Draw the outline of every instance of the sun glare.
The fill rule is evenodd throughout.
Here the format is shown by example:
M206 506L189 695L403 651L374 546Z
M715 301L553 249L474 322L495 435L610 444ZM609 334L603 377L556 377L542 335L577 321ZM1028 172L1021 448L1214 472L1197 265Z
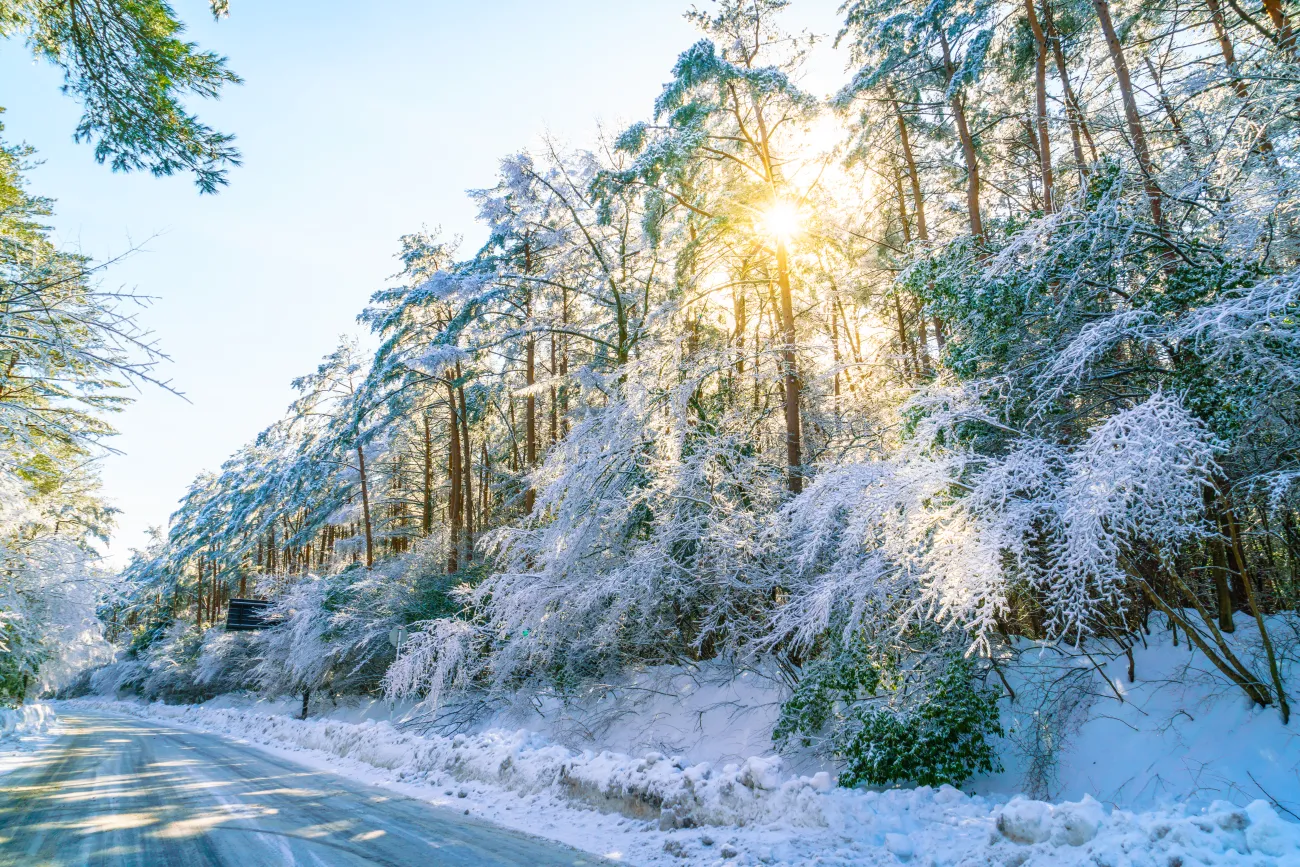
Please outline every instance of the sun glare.
M762 213L761 226L764 233L778 241L788 242L799 233L802 221L800 211L796 204L788 200L780 199L768 206Z

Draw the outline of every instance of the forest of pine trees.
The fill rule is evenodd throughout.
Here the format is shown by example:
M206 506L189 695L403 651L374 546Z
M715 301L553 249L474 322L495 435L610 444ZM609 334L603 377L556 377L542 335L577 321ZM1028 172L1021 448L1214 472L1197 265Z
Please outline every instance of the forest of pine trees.
M164 533L131 561L99 612L110 637L127 648L114 685L184 701L226 690L362 692L438 700L546 687L564 691L633 667L732 658L775 660L794 690L777 735L820 731L842 707L840 753L861 756L910 714L993 730L988 704L1013 647L1040 641L1122 654L1153 631L1172 631L1204 655L1234 691L1287 719L1300 572L1300 127L1300 60L1287 4L1125 0L848 0L837 42L853 64L829 98L800 88L813 38L780 30L782 0L721 0L689 15L703 35L672 64L661 94L637 122L574 147L549 139L501 159L498 175L470 193L489 240L476 251L434 229L400 238L400 274L359 313L369 339L348 339L294 384L298 399L253 441L193 483ZM220 630L229 597L272 599L279 625L253 636ZM993 760L977 747L964 767L929 774L854 765L854 780L958 780ZM412 633L398 655L388 635L400 623ZM1233 635L1246 624L1258 640L1248 650Z

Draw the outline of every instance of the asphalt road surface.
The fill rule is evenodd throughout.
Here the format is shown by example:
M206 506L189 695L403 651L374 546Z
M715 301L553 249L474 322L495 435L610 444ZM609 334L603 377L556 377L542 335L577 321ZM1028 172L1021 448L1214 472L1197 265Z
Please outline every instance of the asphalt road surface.
M26 867L178 867L290 865L325 867L360 865L455 867L462 865L525 865L537 867L608 864L601 859L504 829L380 789L307 768L212 735L196 734L129 717L78 712L62 716L69 733L25 765L0 778L0 866Z

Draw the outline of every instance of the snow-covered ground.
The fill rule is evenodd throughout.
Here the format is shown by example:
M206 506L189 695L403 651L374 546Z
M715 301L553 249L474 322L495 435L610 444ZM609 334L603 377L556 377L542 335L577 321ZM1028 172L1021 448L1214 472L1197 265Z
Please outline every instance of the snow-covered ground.
M1129 681L1125 656L1110 659L1026 646L1018 664L1005 672L1018 700L1002 704L1008 736L998 749L1006 771L972 780L963 788L981 794L1031 793L1047 798L1077 800L1087 793L1105 804L1130 809L1190 803L1201 808L1221 799L1243 806L1256 799L1273 800L1300 816L1300 713L1292 726L1282 726L1276 710L1255 708L1183 642L1173 646L1168 633L1154 633L1134 654L1134 682ZM637 755L658 751L694 763L728 764L772 752L771 734L786 688L763 671L711 663L692 670L652 668L588 690L584 696L520 695L515 702L478 713L470 732L525 729L575 750L614 751ZM424 716L421 708L405 702L394 706L377 699L313 697L309 715L348 722L389 721L408 731ZM302 698L269 699L237 694L218 697L203 706L298 716ZM1066 719L1044 720L1042 682L1067 685L1073 705ZM808 752L786 754L786 770L809 776L836 768ZM1049 762L1035 764L1030 742L1037 728L1039 738L1056 737ZM454 705L438 714L445 722L464 722ZM1254 624L1243 618L1238 635L1247 640ZM1300 682L1291 682L1288 693L1300 698Z
M575 752L525 731L422 737L399 731L386 722L292 718L231 708L91 701L82 705L156 719L224 735L295 758L301 762L395 788L402 793L631 864L738 864L831 865L916 863L1167 867L1171 864L1300 865L1300 826L1285 821L1262 799L1242 808L1220 801L1205 809L1179 808L1134 812L1106 807L1091 798L1056 804L999 796L965 795L951 787L863 791L832 787L829 775L784 776L776 758L752 758L739 765L690 764L652 753L638 758L611 752Z
M41 702L31 702L16 708L0 707L0 774L6 773L26 763L37 749L53 740L59 730L57 714L49 703Z
M1272 802L1293 821L1300 821L1300 714L1293 713L1290 725L1283 725L1277 709L1255 707L1183 640L1175 647L1168 632L1156 632L1134 651L1132 682L1123 654L1112 660L1030 649L1009 677L1019 700L1005 705L1004 725L1010 732L1001 754L1008 770L997 776L973 781L973 791L1012 793L1034 787L1033 763L1024 746L1035 726L1042 681L1060 681L1068 671L1076 674L1074 718L1063 725L1063 744L1048 767L1038 769L1044 795L1073 801L1089 794L1105 804L1133 810L1175 806L1207 807L1220 800L1244 806L1259 798ZM1253 620L1238 615L1236 636L1241 654L1252 654L1256 632ZM1273 626L1275 642L1294 640L1280 621ZM1292 678L1287 690L1293 701L1300 697L1300 678ZM1256 670L1267 671L1261 660Z
M1124 655L1111 659L1025 645L1017 664L1005 670L1017 701L1003 703L1004 741L998 747L1005 771L971 780L964 788L974 794L1012 796L1022 792L1050 800L1078 800L1088 794L1108 806L1133 809L1179 806L1207 807L1217 799L1243 806L1262 798L1300 818L1300 711L1290 726L1282 726L1277 710L1254 707L1183 641L1174 646L1169 632L1156 631L1134 650L1133 682ZM561 701L552 695L529 695L477 715L470 733L524 730L576 751L667 754L688 763L722 766L773 753L771 732L786 692L784 686L766 672L713 663L691 670L661 668L644 670ZM404 730L421 731L422 708L380 701L315 697L309 714L345 722L391 721ZM268 699L226 694L203 705L296 717L301 710L301 698ZM785 755L785 771L809 777L836 767L806 751ZM1244 654L1250 650L1255 624L1243 616L1236 632ZM459 708L443 708L441 719L464 723ZM1044 683L1055 684L1055 703L1044 702ZM1288 694L1300 700L1300 683L1293 679ZM1275 640L1291 640L1279 622Z
M1009 681L1019 696L1006 710L1005 772L970 782L968 795L949 787L863 791L834 787L832 771L807 755L784 761L772 754L769 736L780 688L757 672L650 671L566 705L546 698L497 709L471 733L443 736L425 727L423 736L388 722L416 719L419 708L391 708L381 703L313 704L313 719L297 720L297 701L263 702L228 696L198 707L99 701L91 705L227 735L318 767L342 771L429 801L632 864L964 864L1168 867L1181 864L1300 865L1300 741L1274 710L1254 709L1201 669L1187 649L1164 640L1135 651L1133 683L1124 657L1108 662L1033 650ZM1075 683L1070 712L1035 729L1042 682ZM1071 735L1046 763L1032 746L1034 731ZM1056 802L1021 797L1026 785Z

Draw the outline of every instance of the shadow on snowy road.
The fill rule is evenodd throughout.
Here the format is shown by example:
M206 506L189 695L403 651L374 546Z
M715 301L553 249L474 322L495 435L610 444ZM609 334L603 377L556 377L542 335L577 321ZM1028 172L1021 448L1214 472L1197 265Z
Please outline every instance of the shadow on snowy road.
M601 859L493 826L331 774L313 771L220 738L122 717L79 712L64 717L67 733L12 773L0 778L0 866L67 867L86 865L157 867L296 865L526 865L540 867L602 864Z

